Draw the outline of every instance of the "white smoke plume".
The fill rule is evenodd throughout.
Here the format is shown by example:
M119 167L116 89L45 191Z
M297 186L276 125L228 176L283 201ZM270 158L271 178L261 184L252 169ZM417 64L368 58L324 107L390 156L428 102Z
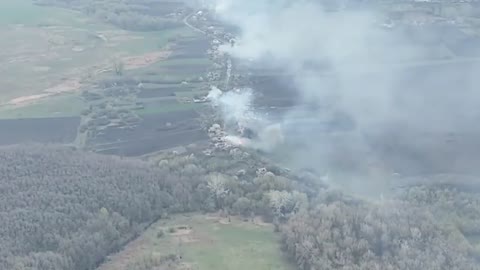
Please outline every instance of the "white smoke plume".
M238 89L224 93L218 88L213 85L207 97L213 107L217 108L224 123L224 130L227 134L225 140L234 145L240 145L246 147L267 151L271 150L277 145L284 141L281 132L279 124L271 124L264 115L256 111L253 107L253 100L254 98L252 89ZM246 138L247 130L255 133L255 138Z
M217 87L213 86L207 97L207 98L211 103L214 106L218 108L224 121L226 126L231 128L232 126L236 126L236 128L240 128L246 125L250 122L258 118L255 114L252 107L253 93L251 89L238 89L234 91L231 91L224 93Z
M354 168L367 173L370 178L383 178L399 171L405 174L456 172L480 173L472 164L472 159L478 159L479 144L475 139L480 132L477 126L480 116L478 104L480 100L478 66L475 62L441 55L445 47L422 43L414 41L406 28L380 29L385 17L385 12L371 6L362 9L348 8L340 12L330 12L331 5L338 7L347 6L358 1L282 0L211 0L220 19L241 29L235 47L229 45L221 48L237 59L269 60L269 66L280 67L292 76L300 105L311 104L322 109L312 110L293 108L279 122L276 130L282 133L278 142L286 141L305 145L295 156L295 151L290 152L292 166L311 167L326 171ZM235 96L225 97L221 107L227 119L236 120L245 116L245 108L252 113L251 98L255 95L249 94L245 97ZM322 119L337 112L343 112L352 119L354 127L351 132L322 132ZM309 127L297 125L299 117L312 119L313 123ZM248 101L249 106L239 105L231 106L231 101L240 102Z

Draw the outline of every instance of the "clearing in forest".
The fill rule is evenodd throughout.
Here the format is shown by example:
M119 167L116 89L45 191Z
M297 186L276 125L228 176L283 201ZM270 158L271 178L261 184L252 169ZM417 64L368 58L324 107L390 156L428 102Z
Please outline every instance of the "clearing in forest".
M120 252L110 257L108 262L100 266L98 270L126 270L136 262L144 263L145 259L152 255L165 257L170 255L180 258L174 269L217 270L242 270L246 269L265 270L290 270L295 268L286 261L279 247L278 236L273 231L273 226L263 223L244 221L238 218L222 219L216 216L209 216L197 214L190 215L177 215L165 220L161 220L150 227L140 237L129 244Z

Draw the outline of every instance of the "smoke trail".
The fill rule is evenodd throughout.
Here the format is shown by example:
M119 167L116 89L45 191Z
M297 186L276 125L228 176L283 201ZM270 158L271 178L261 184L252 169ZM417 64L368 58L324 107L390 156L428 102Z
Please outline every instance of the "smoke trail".
M348 8L340 12L330 12L331 4L341 7L355 1L321 1L247 0L241 1L219 0L213 2L219 17L241 30L235 47L226 46L221 48L238 59L263 60L266 56L272 62L268 65L280 67L292 75L299 98L299 105L312 104L321 109L313 110L292 108L278 123L286 141L304 147L290 152L291 166L312 167L325 171L355 171L354 178L359 176L358 170L363 171L372 179L377 172L379 180L393 173L412 174L452 172L479 172L471 161L479 157L480 145L475 139L480 133L476 125L480 115L477 104L480 100L478 88L480 80L475 74L478 65L473 61L461 61L441 54L445 48L439 45L433 50L432 42L419 42L412 37L412 32L430 33L418 27L402 26L386 30L381 28L385 15L374 8ZM336 114L340 112L351 118L352 128L349 132L324 132L321 128L324 124L324 119ZM313 122L306 126L295 124L306 117ZM237 114L225 108L227 113ZM355 186L367 184L355 182ZM448 61L438 62L446 57Z

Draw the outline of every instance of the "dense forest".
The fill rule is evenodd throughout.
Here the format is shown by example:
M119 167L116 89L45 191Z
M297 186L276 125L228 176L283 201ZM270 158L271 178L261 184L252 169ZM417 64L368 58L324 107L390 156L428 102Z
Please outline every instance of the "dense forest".
M239 216L248 221L260 216L265 222L272 223L281 240L279 244L285 255L301 270L480 270L480 198L477 190L470 186L476 179L463 182L455 178L446 184L440 181L413 182L394 191L392 196L379 201L355 197L330 188L317 176L309 172L293 172L273 164L256 152L239 149L208 150L186 147L186 153L165 153L142 159L100 155L67 146L29 144L0 147L0 270L93 270L106 260L107 256L120 250L153 223L177 213L217 213L223 216ZM150 0L34 0L37 5L48 5L73 9L126 30L139 31L155 31L182 26L182 21L190 12L183 4ZM132 270L152 270L177 263L177 254L164 254L160 257L145 257L127 267ZM129 122L137 121L134 114L106 110L101 102L92 115L122 113ZM208 111L203 120L205 127L217 122ZM85 91L84 96L93 94Z
M180 193L179 188L195 188L194 181L190 181L188 186L181 186L181 180L170 177L161 177L163 173L139 161L81 153L74 149L62 147L46 147L29 145L2 148L0 155L0 194L0 237L2 243L0 253L0 269L92 269L108 254L120 248L123 244L142 230L144 226L175 208L182 210L196 210L187 208L198 204L185 200L174 202L174 194Z
M223 210L228 214L240 214L245 216L262 215L271 220L294 212L318 187L315 180L309 176L290 178L288 174L275 167L261 167L262 161L248 153L238 153L232 158L226 158L230 153L209 156L181 155L171 154L151 162L99 155L80 151L70 147L58 146L27 145L3 147L0 151L0 261L0 269L73 270L94 269L109 254L118 250L128 241L137 235L149 224L172 213ZM289 204L283 202L274 198L290 198Z
M385 202L381 204L372 204L364 202L351 202L340 200L329 200L327 196L307 210L294 216L283 228L283 245L285 249L297 263L300 269L366 269L423 269L443 269L448 270L459 269L480 269L472 257L471 248L458 230L441 226L433 215L424 208L417 207L405 202Z
M198 211L209 212L221 211L225 215L241 215L247 219L260 215L267 221L272 222L283 237L282 244L285 251L302 270L325 269L479 269L475 261L479 254L476 244L480 214L479 199L473 194L447 187L425 186L412 186L403 191L394 199L374 203L348 196L325 187L320 180L308 173L294 174L272 165L257 155L236 149L229 152L164 154L146 161L94 154L63 146L26 145L3 147L0 152L0 269L77 270L94 269L109 254L118 250L151 223L174 213Z

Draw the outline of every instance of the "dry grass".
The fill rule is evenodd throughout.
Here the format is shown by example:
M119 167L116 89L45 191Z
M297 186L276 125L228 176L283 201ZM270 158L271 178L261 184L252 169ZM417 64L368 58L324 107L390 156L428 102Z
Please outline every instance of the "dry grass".
M148 66L162 60L166 60L171 53L170 51L155 51L157 52L152 52L141 55L135 56L124 57L122 60L125 66L125 69L128 70L140 68Z
M27 105L39 99L43 99L59 93L76 91L81 87L80 82L85 81L87 77L95 76L112 70L112 59L119 58L123 59L125 63L125 69L134 69L144 67L166 58L170 53L156 46L170 35L175 35L174 31L163 37L158 37L160 33L152 34L134 33L118 29L93 20L80 14L61 9L47 8L42 8L42 12L50 16L37 16L34 22L27 16L21 19L26 24L19 24L14 16L15 23L6 21L0 24L0 31L2 35L0 42L0 104L10 104ZM37 14L37 8L24 0L6 0L17 11L28 10L28 14Z
M273 232L272 225L261 222L257 219L245 222L239 217L226 218L219 215L207 215L193 214L191 215L177 215L168 220L162 220L153 225L136 240L131 243L121 252L111 257L110 261L101 266L98 270L127 270L126 266L136 259L151 253L162 255L176 254L182 257L182 269L213 270L222 270L226 269L235 270L246 269L265 270L270 269L287 270L295 269L283 260L277 241L277 236ZM156 234L162 230L164 234L161 238ZM169 232L169 228L175 228L175 232Z

